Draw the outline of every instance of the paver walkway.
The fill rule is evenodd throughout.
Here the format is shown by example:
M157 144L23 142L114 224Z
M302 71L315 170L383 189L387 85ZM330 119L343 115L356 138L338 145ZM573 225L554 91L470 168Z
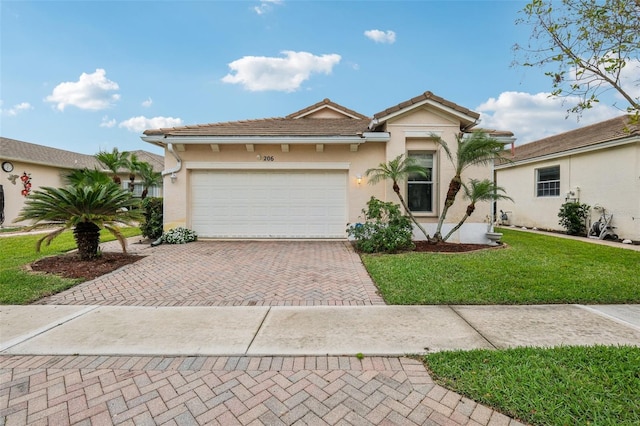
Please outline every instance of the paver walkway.
M148 257L118 270L43 300L39 304L174 306L330 305L383 305L384 302L360 260L349 243L342 241L199 241L183 245L162 245L152 248L147 245L129 244L130 250ZM119 250L110 245L102 250Z
M13 356L0 359L0 424L13 425L107 425L111 424L140 425L306 425L520 425L522 424L435 384L419 361L406 358L303 357L155 357Z

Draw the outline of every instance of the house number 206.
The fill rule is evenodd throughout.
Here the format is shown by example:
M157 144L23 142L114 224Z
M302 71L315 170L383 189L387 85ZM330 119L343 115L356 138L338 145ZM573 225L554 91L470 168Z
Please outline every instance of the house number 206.
M273 156L263 156L263 161L266 161L271 162L275 161L275 157Z

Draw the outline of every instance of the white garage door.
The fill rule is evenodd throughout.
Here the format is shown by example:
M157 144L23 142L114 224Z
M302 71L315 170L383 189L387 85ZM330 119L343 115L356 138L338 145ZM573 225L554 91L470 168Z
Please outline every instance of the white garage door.
M347 176L345 171L262 171L194 170L191 175L192 201L191 226L201 237L226 238L344 238L347 219Z

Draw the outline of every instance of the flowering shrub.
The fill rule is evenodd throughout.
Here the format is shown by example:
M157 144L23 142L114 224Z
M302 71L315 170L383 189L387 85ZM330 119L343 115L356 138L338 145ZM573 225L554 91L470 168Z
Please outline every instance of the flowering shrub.
M354 238L357 250L367 253L393 253L414 248L412 240L412 225L410 219L402 214L398 205L388 202L384 202L379 200L372 196L367 203L367 208L362 210L365 219L365 223L359 223L349 226L347 230L348 235Z
M182 227L178 227L170 230L162 234L162 242L170 244L182 244L198 240L197 239L197 234L192 230Z

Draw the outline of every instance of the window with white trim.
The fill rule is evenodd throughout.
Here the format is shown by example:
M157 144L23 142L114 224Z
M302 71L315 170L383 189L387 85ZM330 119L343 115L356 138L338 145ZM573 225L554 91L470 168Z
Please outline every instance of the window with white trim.
M560 165L551 167L536 169L536 193L537 197L545 197L560 196Z
M409 174L407 181L407 204L410 211L415 212L433 213L434 209L434 187L433 176L434 154L429 152L409 151L408 157L414 159L416 164L426 168L426 177L416 173Z

